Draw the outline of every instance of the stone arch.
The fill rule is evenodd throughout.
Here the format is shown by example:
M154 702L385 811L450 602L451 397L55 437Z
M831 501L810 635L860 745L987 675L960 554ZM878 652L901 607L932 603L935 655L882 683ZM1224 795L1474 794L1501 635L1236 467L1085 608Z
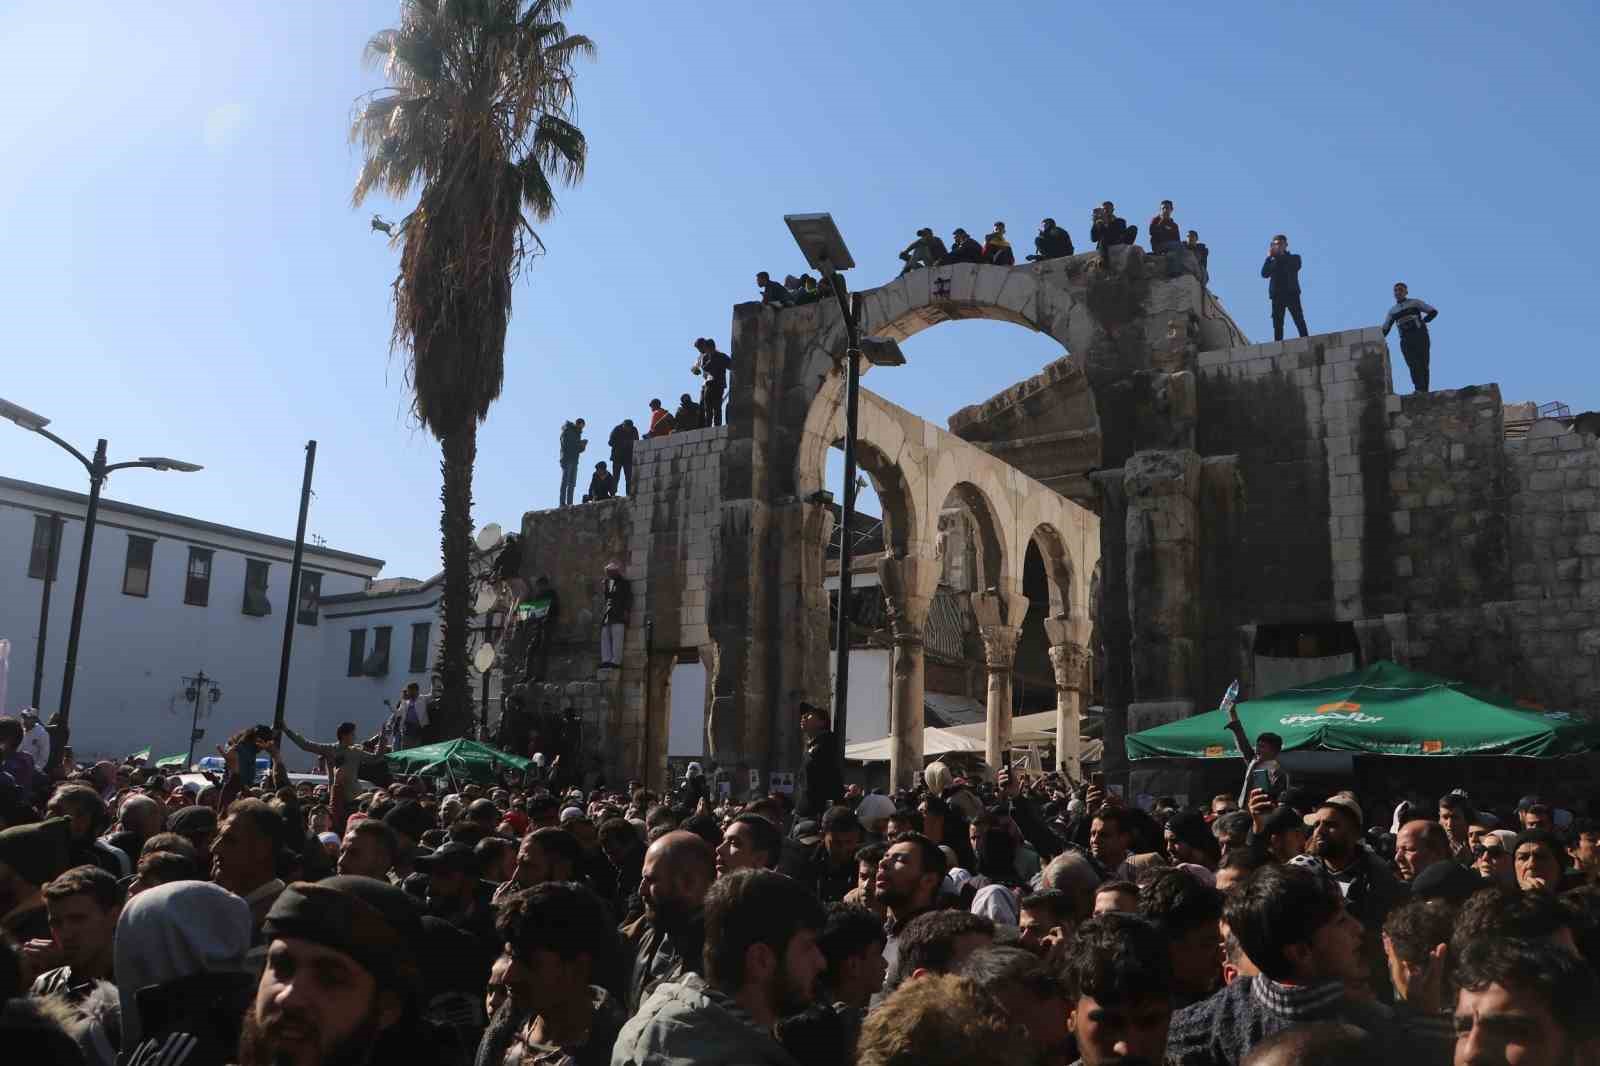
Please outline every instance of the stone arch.
M937 480L932 483L928 499L937 503L930 506L932 524L926 534L930 539L937 535L938 512L952 496L959 501L973 517L976 539L979 591L996 589L1008 592L1013 584L1021 584L1021 558L1013 559L1012 544L1013 517L1004 505L1004 498L985 490L969 480L956 480L946 485Z
M857 465L871 480L884 510L885 542L892 554L906 555L921 545L925 506L915 477L920 471L920 442L910 447L905 435L890 419L870 417L865 409L858 413ZM797 494L806 501L825 487L827 450L844 437L843 380L836 374L829 378L811 409L802 439L796 480Z
M1043 561L1049 592L1048 616L1054 618L1084 618L1087 605L1080 600L1072 557L1061 534L1052 523L1043 522L1034 526L1025 542L1037 548Z

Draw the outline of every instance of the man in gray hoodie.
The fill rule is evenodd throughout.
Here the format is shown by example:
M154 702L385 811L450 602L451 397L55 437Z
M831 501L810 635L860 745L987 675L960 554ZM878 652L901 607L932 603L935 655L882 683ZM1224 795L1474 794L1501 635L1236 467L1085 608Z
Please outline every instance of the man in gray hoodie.
M815 940L826 919L820 903L798 882L769 870L742 870L716 882L706 897L705 976L690 974L658 987L618 1035L611 1066L690 1066L731 1063L749 1066L796 1066L796 1061L771 1035L778 1018L804 1010L813 1002L816 982L827 964Z

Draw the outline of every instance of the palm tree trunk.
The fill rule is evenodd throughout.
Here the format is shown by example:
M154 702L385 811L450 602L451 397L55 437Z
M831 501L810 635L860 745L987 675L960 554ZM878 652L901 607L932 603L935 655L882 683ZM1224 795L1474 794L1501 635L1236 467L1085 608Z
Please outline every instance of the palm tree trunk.
M441 692L436 700L435 720L443 739L463 736L470 719L470 695L466 653L469 633L469 566L472 543L472 480L476 449L476 421L468 417L465 426L442 436L441 543L444 572L440 651L435 671Z

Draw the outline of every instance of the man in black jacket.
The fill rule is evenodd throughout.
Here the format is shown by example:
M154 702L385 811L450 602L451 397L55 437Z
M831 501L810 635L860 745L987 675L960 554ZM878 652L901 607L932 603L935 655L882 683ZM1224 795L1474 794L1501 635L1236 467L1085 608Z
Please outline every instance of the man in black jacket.
M962 228L956 228L953 235L953 242L947 255L941 260L939 266L957 263L979 263L983 261L982 246L977 242Z
M633 485L633 477L632 470L634 445L641 437L631 418L624 421L612 429L607 442L611 452L612 469L619 489L631 496Z
M723 424L723 401L726 394L727 376L732 361L729 356L717 350L715 341L711 338L700 338L694 342L699 358L694 368L703 378L700 405L704 424L708 426L719 426Z
M1269 279L1269 294L1275 341L1283 340L1284 315L1286 310L1292 315L1300 337L1308 336L1308 331L1301 306L1301 292L1298 276L1301 266L1301 256L1288 252L1287 237L1279 233L1271 241L1268 254L1261 271L1261 277Z
M578 461L582 452L588 445L581 435L585 425L584 419L579 418L572 421L564 422L561 430L559 455L562 474L559 501L559 506L572 506L576 482Z
M1035 240L1036 254L1027 257L1029 261L1035 261L1074 255L1074 249L1070 236L1066 230L1057 225L1053 218L1044 218L1041 223L1039 233Z
M1102 268L1109 269L1110 264L1109 249L1113 246L1135 243L1138 227L1128 225L1125 220L1115 214L1114 203L1107 201L1093 212L1090 239L1095 242L1100 254Z
M803 816L818 817L843 795L842 771L837 740L832 732L828 711L803 701L800 705L800 725L806 740L806 754L804 764L805 792L796 812Z

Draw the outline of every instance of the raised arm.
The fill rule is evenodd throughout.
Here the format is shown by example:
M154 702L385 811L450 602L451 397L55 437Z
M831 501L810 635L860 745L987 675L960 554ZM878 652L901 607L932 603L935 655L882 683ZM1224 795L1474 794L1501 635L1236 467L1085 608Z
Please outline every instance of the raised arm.
M331 759L338 754L337 746L308 740L286 725L283 728L283 733L300 748L309 753Z

